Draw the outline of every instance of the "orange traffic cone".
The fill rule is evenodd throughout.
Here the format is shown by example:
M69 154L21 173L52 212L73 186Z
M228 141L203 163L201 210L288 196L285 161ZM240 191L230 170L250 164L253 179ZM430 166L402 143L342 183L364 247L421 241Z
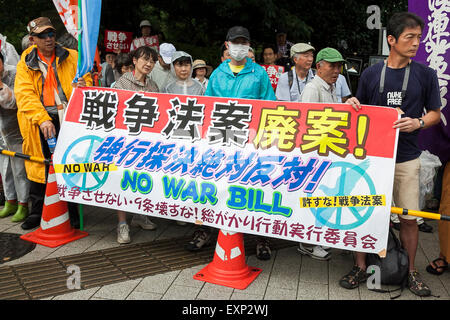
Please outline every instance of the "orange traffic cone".
M52 164L50 164L47 184L41 221L40 227L36 230L30 233L20 236L21 239L25 240L53 248L84 237L89 233L72 228L69 219L68 207L65 201L60 200L57 188L56 175Z
M242 233L238 233L220 230L217 242L213 261L200 271L194 275L194 279L242 290L246 288L262 271L260 268L250 267L246 264L245 257L245 251L243 243L243 237Z

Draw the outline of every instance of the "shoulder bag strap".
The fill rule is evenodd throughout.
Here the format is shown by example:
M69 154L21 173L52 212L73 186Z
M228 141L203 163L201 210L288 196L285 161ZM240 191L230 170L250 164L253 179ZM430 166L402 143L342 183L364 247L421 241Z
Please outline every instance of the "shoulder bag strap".
M295 71L291 70L288 70L288 76L289 90L291 89L293 82L293 72Z

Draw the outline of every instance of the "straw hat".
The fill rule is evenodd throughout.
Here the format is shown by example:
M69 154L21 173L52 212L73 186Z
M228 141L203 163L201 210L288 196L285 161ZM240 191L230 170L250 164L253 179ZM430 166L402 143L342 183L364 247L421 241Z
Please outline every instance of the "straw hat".
M192 69L194 70L198 68L206 68L207 72L206 77L209 77L213 70L214 69L210 66L208 64L207 66L205 61L200 59L196 59L193 63L193 67Z

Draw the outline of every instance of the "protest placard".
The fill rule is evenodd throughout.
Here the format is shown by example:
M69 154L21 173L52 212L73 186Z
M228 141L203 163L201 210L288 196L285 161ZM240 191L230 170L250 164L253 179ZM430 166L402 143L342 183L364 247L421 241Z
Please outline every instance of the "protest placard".
M104 43L106 53L107 52L111 52L119 50L125 53L129 52L132 40L132 36L133 36L132 32L105 30Z
M159 39L157 35L153 35L151 36L144 36L137 38L133 39L131 45L130 50L132 51L142 46L145 46L150 47L154 49L158 52L159 52Z
M278 82L280 78L282 73L284 72L284 68L283 66L273 65L263 65L265 64L261 65L266 71L269 77L271 83L274 90L276 90Z

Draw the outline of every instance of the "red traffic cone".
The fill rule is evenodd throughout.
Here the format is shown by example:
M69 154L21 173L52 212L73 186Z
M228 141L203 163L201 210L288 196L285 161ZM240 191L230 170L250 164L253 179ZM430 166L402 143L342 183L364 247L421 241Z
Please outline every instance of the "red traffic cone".
M194 275L194 279L242 290L244 290L262 271L260 268L250 267L246 264L245 257L245 252L242 233L238 233L220 230L217 242L213 261L200 271Z
M21 239L25 240L53 248L84 237L89 233L72 228L69 219L68 207L65 201L60 200L58 192L55 172L52 164L50 164L45 196L40 227L36 230L30 233L20 236Z

